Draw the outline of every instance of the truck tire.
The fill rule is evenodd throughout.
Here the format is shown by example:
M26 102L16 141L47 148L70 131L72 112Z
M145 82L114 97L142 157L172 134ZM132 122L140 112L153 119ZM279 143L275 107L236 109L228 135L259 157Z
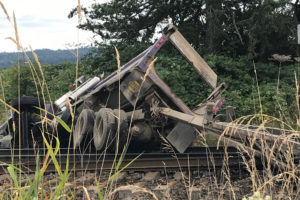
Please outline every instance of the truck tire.
M95 115L94 111L90 109L83 109L80 114L76 122L74 131L73 136L73 142L74 148L77 148L82 142L83 138L87 138L92 134L93 130Z
M13 136L14 144L22 148L28 148L33 141L31 135L30 135L32 127L32 124L40 120L37 116L38 115L33 115L33 113L39 113L40 111L41 110L34 108L37 107L42 107L43 109L44 105L43 102L38 100L38 98L31 96L21 96L23 97L13 99L11 102L11 106L18 110L20 107L20 116L15 111L13 114L12 123L14 124L15 128L13 132Z
M113 111L114 115L116 118L116 123L115 140L115 144L113 149L115 152L118 145L118 151L122 151L124 147L124 145L126 145L128 134L128 121L126 113L124 110L120 110L120 119L118 119L119 117L119 109L114 109ZM118 126L120 124L119 139L119 143L117 146L117 142Z
M113 111L109 108L101 108L95 115L95 120L93 130L93 139L94 145L96 150L103 150L106 146L110 146L112 142L112 136L115 132L115 118L113 115Z
M44 105L43 101L39 101L38 98L31 96L23 96L21 97L20 98L20 108L21 110L25 108L34 109L34 107L39 107L43 108L44 106ZM11 106L15 108L16 109L18 109L19 102L19 98L16 98L11 101Z
M56 128L57 132L58 133L56 133L59 139L61 146L66 147L68 146L70 137L70 133L59 123L58 123ZM67 108L62 114L60 117L62 121L64 121L67 125L71 124L72 120L72 117L69 109Z

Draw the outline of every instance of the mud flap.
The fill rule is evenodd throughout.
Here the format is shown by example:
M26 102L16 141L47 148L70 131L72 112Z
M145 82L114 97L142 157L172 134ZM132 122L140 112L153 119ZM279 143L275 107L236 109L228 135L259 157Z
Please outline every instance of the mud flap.
M175 147L178 152L183 153L192 143L196 137L196 132L194 128L190 125L179 122L173 129L167 137L167 140Z

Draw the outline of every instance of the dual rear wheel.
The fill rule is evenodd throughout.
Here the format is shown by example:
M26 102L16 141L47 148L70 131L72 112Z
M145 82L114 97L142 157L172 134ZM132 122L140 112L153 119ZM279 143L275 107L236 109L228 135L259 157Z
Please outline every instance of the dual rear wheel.
M97 150L102 150L110 148L116 150L117 146L121 150L126 143L128 134L128 122L125 111L117 109L113 110L109 108L101 108L98 112L94 113L94 111L89 109L83 109L78 118L75 127L73 135L73 143L75 148L76 148L82 145L86 146L87 144L91 145L93 143L94 148Z

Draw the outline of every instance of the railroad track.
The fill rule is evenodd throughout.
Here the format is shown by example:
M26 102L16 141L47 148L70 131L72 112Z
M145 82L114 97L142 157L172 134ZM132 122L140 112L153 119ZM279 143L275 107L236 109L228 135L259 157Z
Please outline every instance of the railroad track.
M126 170L140 170L147 171L163 169L178 168L200 168L204 170L204 168L221 168L224 163L225 154L223 148L218 149L212 148L197 147L188 149L187 153L180 153L176 154L172 153L153 152L149 153L127 153L124 157L119 169L120 169L126 166ZM103 170L108 170L112 168L114 163L115 154L107 153L106 154L94 152L85 154L66 149L61 149L57 156L57 158L62 169L65 169L67 159L69 159L69 167L77 171L84 170L90 171ZM0 149L0 163L1 161L0 173L6 173L6 167L8 163L14 163L15 166L21 166L23 171L34 172L36 168L37 158L38 157L41 164L45 158L44 153L37 154L34 150L30 149L14 150L14 151L7 149ZM231 166L239 166L242 164L242 160L238 151L232 147L227 149L228 155L228 164ZM55 172L55 167L52 162L51 162L47 168L47 172ZM137 157L139 158L133 162L131 161ZM117 155L117 161L120 156L121 155ZM46 151L40 150L41 153Z
M227 184L227 175L230 175L230 183L235 188L240 198L253 192L246 187L252 184L246 169L241 158L241 153L234 148L227 148L229 158L228 162L230 169L224 167L223 163L225 156L223 147L219 149L213 148L199 148L189 148L186 153L180 154L166 153L160 152L144 153L123 171L117 174L113 181L114 186L110 192L112 199L133 199L136 195L138 199L153 199L142 192L138 193L137 189L141 188L153 192L158 199L182 199L187 199L188 194L193 199L216 199L220 197L223 199L232 199L231 189L223 186ZM106 155L99 153L93 152L89 154L82 154L66 149L60 149L60 153L56 156L63 170L65 167L67 157L70 162L70 171L74 170L77 173L70 173L69 183L65 185L66 191L77 188L76 195L79 195L78 199L82 199L88 193L92 199L98 199L98 188L104 193L111 183L109 179L110 171L115 155L107 153ZM15 151L0 149L0 161L10 163L14 158L14 165L18 167L20 161L23 169L28 171L27 175L20 178L20 185L25 186L28 184L28 178L33 179L36 175L30 171L35 172L36 166L37 154L31 149L13 150ZM49 164L48 168L42 184L46 190L54 191L57 186L59 179L55 171L53 164ZM0 166L0 174L4 174L0 185L0 189L4 191L13 187L11 180L10 175L6 174L6 165ZM127 153L119 169L125 166L135 158L141 154L137 153ZM85 192L79 189L82 185L86 188ZM41 163L45 155L39 155ZM295 192L295 199L297 199L299 193ZM96 186L95 179L100 183Z

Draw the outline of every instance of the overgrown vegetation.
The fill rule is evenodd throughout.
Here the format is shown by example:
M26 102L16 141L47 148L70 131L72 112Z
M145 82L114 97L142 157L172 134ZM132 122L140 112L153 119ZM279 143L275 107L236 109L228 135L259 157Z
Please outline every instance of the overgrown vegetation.
M260 112L258 94L254 72L254 65L247 57L233 58L218 55L208 54L204 57L207 62L219 76L219 82L227 82L228 88L225 93L226 105L231 105L236 107L237 116L242 116ZM275 61L266 63L262 62L255 63L263 108L263 113L280 117L284 120L292 124L297 117L295 95L295 79L294 72L297 71L298 65L289 63L285 64L281 67L279 79L280 83L277 89L278 80L279 64ZM190 65L175 52L171 53L162 52L158 57L155 67L160 76L186 104L193 108L200 102L205 100L211 90L200 79ZM71 89L70 84L74 82L75 72L75 64L69 63L63 63L55 65L43 65L43 68L51 97L53 101ZM111 54L107 53L93 59L89 57L80 63L78 75L84 75L87 77L98 76L103 72L108 75L115 70L115 54ZM0 74L2 78L5 96L7 101L9 101L17 96L18 87L17 82L18 78L17 67L13 67L5 70L2 70ZM36 91L29 66L21 66L20 85L20 89L21 95L31 95L36 96ZM134 56L139 49L131 53L127 56L126 49L121 49L120 54L124 53L126 57L120 62L124 63Z

